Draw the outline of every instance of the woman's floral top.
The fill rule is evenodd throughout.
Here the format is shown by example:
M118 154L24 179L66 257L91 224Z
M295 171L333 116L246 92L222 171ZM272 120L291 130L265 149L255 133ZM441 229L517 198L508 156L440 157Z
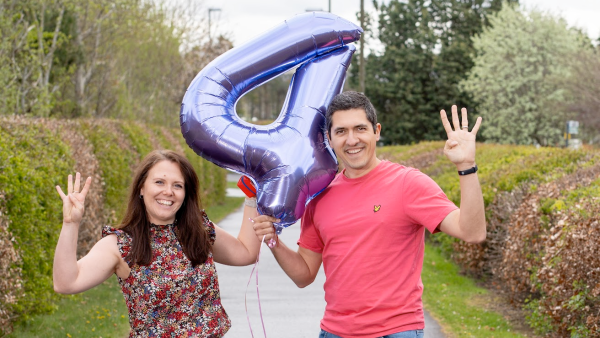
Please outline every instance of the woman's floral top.
M118 278L129 312L129 320L131 328L130 337L221 337L229 330L231 323L221 303L217 274L211 252L205 263L194 267L185 255L175 233L175 225L151 225L151 244L154 258L148 267L130 263L131 272L127 279ZM131 247L132 239L128 234L121 230L106 226L103 230L103 237L112 234L117 236L119 249L122 259L126 257ZM203 212L204 223L210 236L211 244L215 241L215 230L214 225Z

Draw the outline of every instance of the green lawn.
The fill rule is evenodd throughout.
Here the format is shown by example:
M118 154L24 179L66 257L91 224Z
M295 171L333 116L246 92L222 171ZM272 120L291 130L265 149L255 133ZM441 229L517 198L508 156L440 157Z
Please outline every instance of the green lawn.
M460 275L458 267L443 256L438 248L428 244L426 245L422 276L423 283L425 287L423 298L424 306L440 324L446 333L451 337L474 337L481 338L526 337L513 331L512 326L499 314L482 307L480 299L489 294L486 289L476 286L475 282L471 279Z
M48 337L80 337L91 338L126 337L129 331L128 312L117 279L113 276L101 285L78 295L64 296L54 313L35 316L28 320L17 323L14 331L9 337L21 338ZM206 210L211 220L217 223L242 204L244 198L236 197L226 197L225 203L211 207Z
M52 314L35 316L28 321L19 323L10 337L28 338L41 337L87 337L91 338L104 337L125 337L129 331L127 309L116 278L114 275L101 285L78 295L65 296L58 305L58 309Z
M232 188L239 189L237 185L237 182L232 182L228 181L226 187L228 188Z

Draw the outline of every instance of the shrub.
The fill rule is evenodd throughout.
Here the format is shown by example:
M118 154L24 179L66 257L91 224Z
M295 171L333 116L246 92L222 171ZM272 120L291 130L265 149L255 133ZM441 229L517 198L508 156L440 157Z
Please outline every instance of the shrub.
M0 185L5 194L5 217L10 221L10 230L15 239L14 246L22 260L18 266L22 270L23 282L23 295L16 303L11 305L11 311L25 317L32 314L53 310L53 303L57 297L52 288L52 261L55 247L61 227L62 215L62 202L55 189L55 185L64 184L64 174L71 171L73 164L69 149L60 138L43 127L44 120L17 119L10 121L3 121L0 128L0 163L3 167L0 171Z
M26 321L32 314L52 312L59 297L52 289L52 261L62 222L62 202L55 189L56 184L65 187L66 176L76 170L93 177L93 186L86 200L86 213L80 227L79 257L84 255L99 238L101 227L107 223L114 224L119 221L123 212L133 171L140 159L153 149L167 147L184 153L190 159L202 180L205 207L222 202L225 196L225 170L207 162L195 154L184 143L179 131L145 125L138 122L106 120L49 120L18 118L2 118L0 129L0 294L0 325L4 331L0 335L10 331L10 322L17 318Z
M600 337L600 259L597 253L600 240L600 197L597 193L599 189L600 164L595 164L540 186L525 197L523 203L511 218L512 225L509 229L502 261L498 273L503 283L503 287L515 302L520 302L524 299L530 299L535 302L536 307L527 307L530 312L530 322L533 327L545 327L549 325L553 328L548 335L571 337Z
M3 336L5 332L9 332L11 327L11 319L13 315L11 308L16 302L18 298L22 296L22 279L20 266L22 261L14 247L14 239L9 229L10 222L4 215L4 210L5 200L4 193L0 192L0 276L3 276L0 280L0 336Z
M81 122L81 130L94 147L94 152L100 164L101 174L104 180L105 203L105 207L109 217L110 223L115 224L121 220L126 207L126 198L130 184L132 173L135 167L136 161L141 156L134 149L127 137L121 133L119 126L119 122L107 120L90 120Z
M479 144L477 149L478 173L486 206L487 238L485 243L476 245L464 243L444 234L429 237L458 262L464 271L479 277L489 278L509 295L513 303L524 307L528 314L526 320L539 335L573 337L600 337L600 260L597 254L600 241L600 165L598 150L592 149L574 151L566 149ZM460 189L455 167L431 144L425 145L384 148L383 157L403 163L411 163L432 177L456 204L460 204ZM416 155L407 159L411 153Z

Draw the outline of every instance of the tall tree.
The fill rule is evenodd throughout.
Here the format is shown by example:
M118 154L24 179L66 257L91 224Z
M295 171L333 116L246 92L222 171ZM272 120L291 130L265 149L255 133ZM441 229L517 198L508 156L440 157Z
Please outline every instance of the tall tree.
M3 79L0 79L0 96L3 97L2 113L23 113L46 116L49 114L56 94L61 87L55 84L63 82L65 72L55 67L56 52L69 38L62 32L64 15L68 4L58 1L28 0L26 1L0 1L0 59L3 61L0 66Z
M568 117L568 110L561 104L571 99L569 93L562 84L562 79L570 76L570 61L573 55L591 46L579 31L568 28L564 20L536 10L524 11L517 6L506 6L499 12L490 18L491 27L484 29L483 33L474 39L474 45L477 51L475 65L468 77L462 84L463 88L472 94L480 104L480 113L486 122L481 134L488 140L499 143L553 145L560 143L563 134L565 121Z
M572 60L573 70L572 76L566 78L564 83L566 88L574 99L562 106L576 114L574 118L580 122L580 132L585 139L591 143L597 144L600 143L600 136L598 132L600 127L600 46L575 55Z
M379 13L377 35L384 48L382 54L371 53L367 59L366 93L372 100L377 109L383 126L382 141L387 144L408 143L424 140L440 139L443 135L443 128L438 122L440 109L456 104L473 110L475 105L469 94L459 88L458 83L473 66L471 56L473 49L471 38L480 32L486 23L486 16L500 8L502 2L498 0L414 0L404 1L392 0L387 5L375 3Z
M233 45L224 35L208 42L206 21L200 13L207 13L200 3L194 0L184 2L125 0L62 0L58 1L38 0L0 1L0 114L26 114L40 116L76 117L81 116L134 118L174 126L178 124L178 111L187 86L202 67Z

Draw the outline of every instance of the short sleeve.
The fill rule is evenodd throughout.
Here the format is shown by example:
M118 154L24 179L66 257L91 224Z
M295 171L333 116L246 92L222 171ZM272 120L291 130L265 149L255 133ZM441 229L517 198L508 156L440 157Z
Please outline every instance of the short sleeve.
M215 240L216 236L215 225L209 218L204 209L200 212L202 213L203 221L204 226L209 235L210 245L214 245Z
M117 236L117 242L119 250L123 259L128 255L131 248L132 239L131 239L130 235L121 229L117 229L113 227L108 226L104 226L102 230L102 238L107 236L113 234Z
M406 175L404 183L405 195L403 206L405 213L413 222L424 226L432 233L437 232L437 228L447 215L458 208L453 202L449 200L443 191L435 181L425 174L417 170L412 170Z
M324 247L324 243L320 235L320 234L316 228L313 220L314 208L316 200L314 198L307 206L301 220L301 229L300 238L297 243L301 247L308 249L314 252L322 254Z

